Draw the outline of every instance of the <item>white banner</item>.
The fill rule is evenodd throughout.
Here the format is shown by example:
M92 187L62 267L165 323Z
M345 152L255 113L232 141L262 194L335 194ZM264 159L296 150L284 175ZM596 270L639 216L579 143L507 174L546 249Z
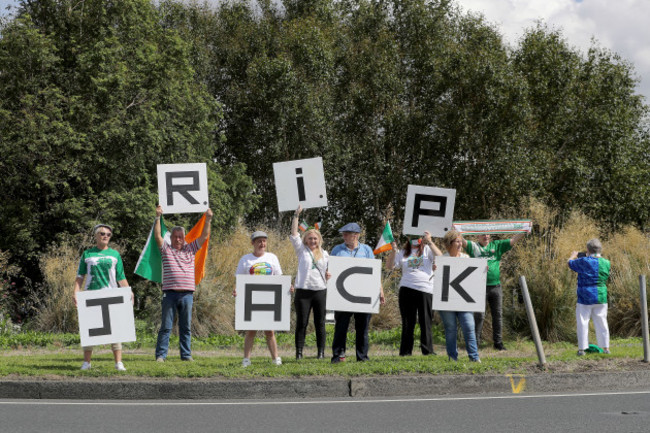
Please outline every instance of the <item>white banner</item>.
M530 233L532 230L532 220L513 220L509 221L499 220L495 221L457 221L452 224L453 228L463 234L493 234Z
M115 343L136 341L133 307L131 301L131 287L121 287L96 290L81 291L77 293L77 303L78 317L81 346L91 346Z
M161 164L157 165L159 199L159 203L166 214L185 213L204 213L209 207L207 169L206 163L193 163L191 164Z
M315 158L274 163L273 166L278 206L279 212L297 209L298 205L302 205L302 209L321 207L327 206L327 200L325 179L322 158Z
M424 231L429 231L432 237L443 237L445 233L451 229L452 225L456 191L457 190L422 186L408 185L403 232L403 234L423 236Z
M381 260L375 259L329 256L328 270L332 275L327 284L326 310L368 313L378 313L380 305L381 271Z
M291 307L291 296L290 292L291 276L285 275L274 276L270 275L246 275L238 274L236 278L235 325L235 330L277 330L288 331L290 327Z
M436 270L434 276L433 310L444 311L479 312L485 312L487 265L487 260L474 258L460 258L439 256L435 258Z

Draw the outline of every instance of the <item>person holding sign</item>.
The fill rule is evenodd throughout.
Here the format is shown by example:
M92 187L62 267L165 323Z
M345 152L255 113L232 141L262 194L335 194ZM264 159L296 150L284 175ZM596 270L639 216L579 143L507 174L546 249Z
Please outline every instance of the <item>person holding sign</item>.
M335 332L332 346L333 354L330 362L337 363L345 361L345 353L346 349L347 335L350 320L354 315L356 335L356 355L357 361L368 361L368 330L371 314L367 313L356 313L344 311L335 311ZM361 230L359 225L355 223L349 223L339 230L343 237L344 243L338 245L333 248L331 255L334 256L364 258L374 259L373 249L369 246L358 242ZM385 300L382 286L380 293L380 304L383 305Z
M120 254L115 250L108 247L113 231L111 226L104 224L99 224L94 227L95 247L85 250L81 257L74 285L74 301L77 306L77 294L80 290L85 279L84 290L96 290L108 288L127 287L129 286L125 276L123 264ZM126 371L122 360L122 346L120 342L110 345L114 355L116 371ZM83 347L84 359L81 370L87 370L91 368L91 362L93 346ZM133 303L133 294L131 298Z
M417 317L421 332L420 341L420 348L423 355L435 355L432 338L432 324L433 312L432 308L433 292L433 277L434 256L439 256L443 254L433 242L429 232L425 230L423 238L408 240L399 252L397 242L392 242L392 248L386 263L386 268L391 270L397 267L401 269L402 273L399 292L399 306L402 319L402 330L400 346L400 356L412 356L414 341L414 330Z
M251 236L251 243L253 247L253 253L246 254L240 260L237 267L236 274L265 275L282 275L281 267L278 259L276 255L266 251L268 235L262 231L255 231ZM242 367L247 367L251 365L250 357L257 331L253 330L248 330L245 335L244 354L244 358L242 362ZM267 346L269 350L274 364L281 365L282 361L278 354L277 344L274 331L268 330L264 332L266 339ZM236 287L231 295L237 296Z
M578 279L576 313L578 345L578 356L585 355L585 350L589 347L588 336L590 319L593 319L598 345L603 348L604 353L609 354L609 331L607 321L607 290L606 283L609 278L611 266L610 261L601 257L602 245L598 239L591 239L587 244L587 254L581 257L577 251L573 251L567 263L570 269L578 274Z
M317 359L324 359L324 354L326 337L325 326L326 296L326 283L331 275L327 270L329 254L321 248L323 241L319 231L315 228L308 228L301 239L298 233L298 219L303 207L299 205L294 214L292 221L290 239L298 259L298 266L295 281L295 293L294 302L296 313L296 326L295 337L296 359L302 359L306 331L311 310L313 309L314 322L317 344Z
M471 362L481 362L479 357L477 341L475 331L474 316L472 312L446 311L439 311L442 320L445 332L446 351L451 360L457 361L458 357L457 344L457 320L460 324L465 342L465 346ZM462 251L463 239L461 234L455 230L450 230L444 235L443 242L447 251L444 256L463 258L470 257Z
M170 335L175 317L178 313L179 338L180 356L182 361L192 361L191 350L191 323L193 300L193 295L196 288L195 283L195 256L210 234L211 220L213 216L211 209L207 209L205 223L201 235L195 240L189 244L185 242L185 228L177 226L171 229L171 245L162 237L160 219L163 213L162 206L158 205L156 209L156 219L154 227L154 236L161 253L163 270L162 289L163 293L162 300L161 326L158 335L155 354L156 361L164 362L167 356Z
M507 349L503 346L502 333L502 289L500 283L500 261L503 255L508 251L520 240L524 237L526 233L519 233L512 238L492 241L490 234L482 234L478 235L478 242L468 241L462 239L465 250L470 257L477 258L484 258L488 259L488 272L486 286L486 303L489 304L492 319L493 341L494 349L503 351ZM475 331L478 341L479 345L485 316L485 312L474 313L475 325Z

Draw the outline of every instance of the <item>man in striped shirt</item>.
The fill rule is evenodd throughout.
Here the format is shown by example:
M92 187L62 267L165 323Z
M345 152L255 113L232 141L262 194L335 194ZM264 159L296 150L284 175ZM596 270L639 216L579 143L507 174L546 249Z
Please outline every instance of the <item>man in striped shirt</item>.
M185 243L185 231L183 227L175 227L171 229L171 244L165 241L161 234L160 218L164 212L159 204L156 209L156 221L154 229L154 235L162 257L163 274L162 291L163 289L161 327L158 334L155 357L158 362L164 362L167 355L170 335L176 313L178 314L180 356L183 361L192 361L191 352L191 318L193 302L193 294L195 290L195 255L209 236L213 212L208 208L204 228L199 238L189 244Z

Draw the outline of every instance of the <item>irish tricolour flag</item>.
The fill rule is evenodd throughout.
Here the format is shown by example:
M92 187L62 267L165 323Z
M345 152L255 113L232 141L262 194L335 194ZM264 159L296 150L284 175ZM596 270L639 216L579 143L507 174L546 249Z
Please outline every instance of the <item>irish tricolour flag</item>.
M147 240L136 266L135 273L144 278L155 282L162 283L162 260L160 251L155 240L154 233L155 221L151 229ZM205 265L209 241L209 237L204 243L196 254L195 259L195 284L198 285L205 275ZM202 233L205 222L205 213L197 223L185 236L186 243L190 243L199 237ZM161 234L166 243L171 243L171 235L164 223L161 215Z
M391 243L395 240L394 239L391 228L388 221L384 229L376 247L373 253L376 255L381 253L392 249Z

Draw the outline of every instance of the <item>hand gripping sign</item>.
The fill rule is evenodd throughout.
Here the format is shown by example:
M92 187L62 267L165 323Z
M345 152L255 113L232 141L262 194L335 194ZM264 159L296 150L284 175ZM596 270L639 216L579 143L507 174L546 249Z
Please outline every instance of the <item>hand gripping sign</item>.
M327 200L323 164L321 156L316 158L290 161L275 163L273 165L277 198L279 211L295 210L300 203L303 209L327 206Z
M119 288L110 288L99 290L90 290L77 292L77 305L81 347L122 342L136 341L133 307L131 301L131 287L121 287Z
M276 276L264 275L240 275L236 275L236 286L237 294L235 302L235 330L271 330L286 331L290 330L291 302L290 288L291 284L291 276L285 275Z
M407 192L403 233L409 235L423 235L425 231L429 231L433 237L443 237L446 232L452 228L453 213L455 202L456 190L423 186L409 185Z
M203 213L209 208L208 195L207 167L205 163L195 163L191 164L161 164L157 165L159 198L159 203L166 214L181 213Z
M479 312L485 312L485 303L487 268L487 259L444 257L439 256L435 258L436 270L434 276L433 310L444 311Z
M326 310L367 313L378 313L380 304L381 272L381 260L375 259L357 258L330 256L328 270L332 275L327 284Z

